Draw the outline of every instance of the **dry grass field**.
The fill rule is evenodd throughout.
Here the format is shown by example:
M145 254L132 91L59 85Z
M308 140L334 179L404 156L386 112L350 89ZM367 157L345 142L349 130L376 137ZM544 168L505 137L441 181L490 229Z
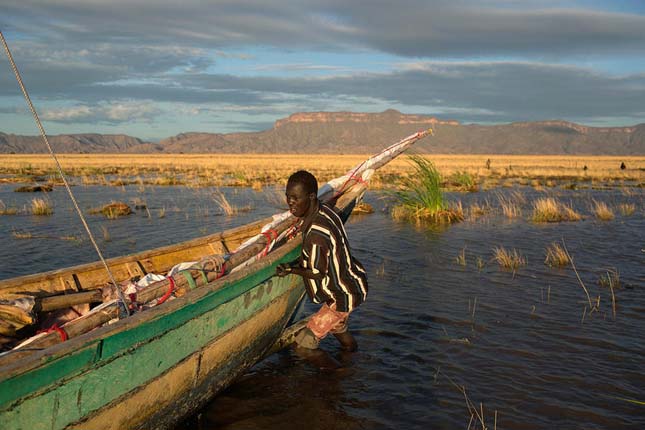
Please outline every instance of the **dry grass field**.
M165 185L186 184L196 186L218 185L247 186L259 187L270 184L282 184L293 170L304 169L311 171L322 181L341 175L364 160L366 155L220 154L65 154L57 156L67 175L80 179L82 183L100 183L108 185L119 185L134 183ZM645 182L645 156L523 156L501 155L427 155L445 178L469 176L485 187L506 186L513 183L537 186L553 186L567 182L588 181L607 184L628 182L642 187ZM54 164L50 156L45 154L29 155L2 154L0 158L0 182L28 182L37 179L54 180ZM400 157L378 172L371 183L377 188L389 185L401 175L407 175L414 170L406 157ZM626 169L620 168L622 162Z

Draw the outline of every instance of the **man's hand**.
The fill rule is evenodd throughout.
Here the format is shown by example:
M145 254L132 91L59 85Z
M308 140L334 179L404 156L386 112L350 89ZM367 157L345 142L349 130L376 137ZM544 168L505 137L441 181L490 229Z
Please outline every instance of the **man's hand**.
M282 277L286 276L291 273L292 273L292 268L290 264L286 263L281 263L283 264L279 264L276 268L276 275L280 277Z

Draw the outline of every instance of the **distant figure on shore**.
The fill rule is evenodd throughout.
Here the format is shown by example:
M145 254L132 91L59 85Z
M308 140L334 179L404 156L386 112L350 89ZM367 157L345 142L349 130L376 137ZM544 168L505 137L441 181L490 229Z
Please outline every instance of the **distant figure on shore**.
M625 170L626 168L626 166L624 162L621 162L620 168L621 170Z
M585 164L583 167L584 172L585 171L589 170L588 169L588 168Z
M490 169L491 161L492 160L488 159L486 161L486 169Z

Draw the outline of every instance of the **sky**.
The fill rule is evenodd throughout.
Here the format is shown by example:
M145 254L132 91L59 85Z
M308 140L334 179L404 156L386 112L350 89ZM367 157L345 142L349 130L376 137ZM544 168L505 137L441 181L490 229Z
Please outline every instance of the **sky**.
M276 121L296 112L325 111L380 112L392 108L408 114L424 114L467 123L491 124L559 119L594 126L624 126L645 123L645 0L387 0L204 0L0 0L0 26L48 135L82 133L126 134L151 141L185 132L225 133L266 130ZM0 57L0 132L35 136L38 132L5 54Z

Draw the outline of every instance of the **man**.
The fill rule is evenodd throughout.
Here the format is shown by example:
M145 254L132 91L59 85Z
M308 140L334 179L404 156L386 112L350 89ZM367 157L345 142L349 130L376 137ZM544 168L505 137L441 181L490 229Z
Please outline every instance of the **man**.
M320 203L317 197L318 187L316 179L310 172L300 170L289 177L286 189L286 199L291 213L300 220L303 237L302 253L299 260L290 264L280 264L275 271L279 277L292 273L303 277L308 295L314 303L324 303L319 311L312 316L306 327L296 335L296 352L324 367L337 367L330 363L331 358L318 348L320 340L331 332L339 342L344 351L355 351L357 347L356 341L347 328L349 314L365 300L368 288L366 274L361 264L351 254L345 230L342 221L333 208L325 204Z

